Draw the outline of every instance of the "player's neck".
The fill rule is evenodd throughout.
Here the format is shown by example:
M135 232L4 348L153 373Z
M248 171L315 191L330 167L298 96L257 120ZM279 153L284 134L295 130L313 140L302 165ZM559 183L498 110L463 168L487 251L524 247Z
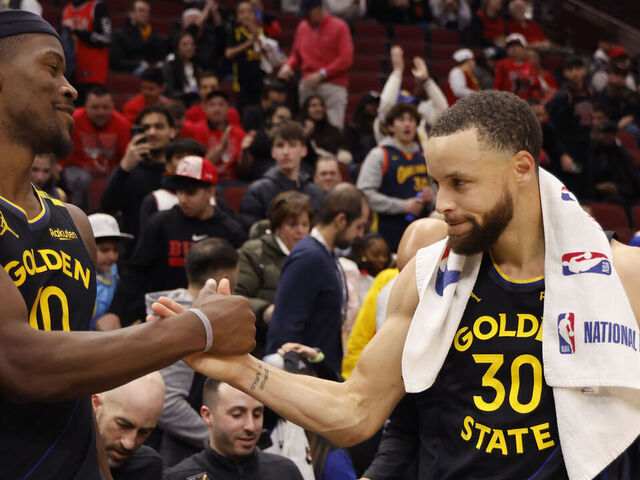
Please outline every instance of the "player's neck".
M544 261L545 245L540 203L538 202L522 204L519 209L516 205L512 220L500 237L491 248L492 258L505 274L515 279L524 280L544 274Z
M0 196L19 206L24 209L30 219L41 211L41 206L33 191L31 180L31 167L33 162L34 154L29 150L11 143L0 141L0 168L2 172L0 176Z
M319 224L314 227L322 237L325 241L329 250L333 251L334 248L335 238L337 234L333 225L334 224L322 225Z

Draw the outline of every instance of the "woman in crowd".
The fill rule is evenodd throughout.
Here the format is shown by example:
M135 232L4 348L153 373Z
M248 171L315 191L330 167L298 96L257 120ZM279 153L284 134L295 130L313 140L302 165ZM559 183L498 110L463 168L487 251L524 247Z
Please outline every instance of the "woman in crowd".
M313 207L308 196L296 191L287 191L276 196L272 202L269 211L270 230L259 238L247 241L239 251L239 275L236 293L249 299L252 309L256 316L256 336L257 346L254 354L259 357L263 356L268 326L273 313L276 288L280 277L282 264L293 248L300 240L309 234L313 219Z
M324 100L319 95L312 95L307 98L303 104L301 122L303 124L307 137L308 155L305 157L303 165L312 175L314 169L315 161L317 157L316 150L320 149L330 153L336 156L338 160L344 163L351 163L352 157L348 150L346 141L340 130L328 122Z
M174 51L168 55L165 64L164 71L165 79L167 84L165 93L172 98L181 100L187 108L199 101L199 97L197 93L197 82L201 69L195 57L196 51L194 36L185 30L177 35Z
M355 163L362 163L368 152L377 145L373 128L377 113L378 106L380 102L380 96L378 92L370 91L363 96L355 109L352 120L347 127L346 132L347 141Z

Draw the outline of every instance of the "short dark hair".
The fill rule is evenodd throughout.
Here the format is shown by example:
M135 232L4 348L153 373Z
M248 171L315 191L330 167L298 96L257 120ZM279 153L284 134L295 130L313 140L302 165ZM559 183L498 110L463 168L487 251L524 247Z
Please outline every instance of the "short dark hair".
M170 159L174 156L194 155L204 157L207 149L199 142L191 138L178 138L169 143L165 150L166 159Z
M215 237L203 240L192 245L187 252L185 258L185 268L189 284L198 285L203 286L208 279L221 270L228 270L236 268L238 261L238 254L235 248L226 240L222 238Z
M415 105L411 103L403 102L398 102L392 107L388 113L385 118L385 122L387 126L391 126L395 120L395 119L400 117L406 113L409 113L415 120L418 125L421 121L421 117Z
M174 100L167 104L165 106L175 120L185 117L186 113L186 108L184 104L181 100Z
M353 185L348 183L340 183L328 191L323 198L317 213L317 220L320 225L329 225L339 213L345 213L347 224L351 223L362 215L362 204L366 202L366 198L362 192Z
M0 39L0 62L6 62L12 60L16 55L18 51L18 46L25 40L25 36L30 34L18 34Z
M207 378L203 386L202 399L202 404L210 408L214 407L217 401L217 395L222 381L211 378Z
M519 151L526 151L530 153L538 166L542 147L542 133L541 126L527 102L509 92L484 90L460 99L443 114L433 127L430 134L432 138L446 136L465 130L473 128L477 129L478 141L483 145L493 149L513 154Z
M289 121L284 121L276 127L271 131L271 137L273 141L278 137L286 141L299 141L304 144L306 140L304 129L300 123L296 121L288 120Z
M261 92L262 98L268 98L270 92L285 93L286 95L287 91L286 87L281 81L272 81L266 83L263 87Z
M222 98L228 103L230 102L229 95L223 90L213 90L207 95L206 100L209 101L210 99L218 97Z
M109 95L111 95L111 93L104 85L96 84L92 86L88 90L87 94L87 98L91 95L98 97L103 97Z
M165 116L170 127L174 128L174 121L172 116L168 109L165 106L157 104L151 104L145 106L140 112L137 116L134 123L140 125L144 117L148 115L153 113L157 113Z
M186 192L190 194L195 192L200 189L208 189L215 186L213 183L208 182L185 176L177 175L169 175L167 181L168 186L176 191L181 191Z
M148 0L132 0L130 3L129 7L129 11L132 12L133 12L135 8L135 4L139 2L142 2L150 6L151 6L150 1Z
M220 79L219 78L217 74L212 70L205 70L198 74L197 78L198 84L205 78L209 78L214 77L218 80Z
M145 69L139 78L142 80L151 82L159 86L165 86L165 77L163 72L161 68L157 67L150 67ZM138 1L145 1L143 0L135 0Z
M306 212L308 214L310 223L313 222L314 211L309 196L298 191L285 191L277 195L272 201L269 208L268 217L273 232L277 229L288 219L292 218L294 219Z

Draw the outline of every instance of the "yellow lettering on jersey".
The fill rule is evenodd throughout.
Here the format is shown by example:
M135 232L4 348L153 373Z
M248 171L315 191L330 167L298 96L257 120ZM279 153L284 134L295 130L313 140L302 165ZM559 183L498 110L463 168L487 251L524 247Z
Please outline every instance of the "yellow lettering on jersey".
M475 295L472 291L470 295L474 300L479 303L480 301L481 303L481 299Z
M476 449L490 454L495 450L499 450L502 455L517 454L521 454L525 453L523 439L532 434L538 450L543 450L555 446L555 442L551 438L548 422L530 427L526 427L506 430L506 437L503 429L490 427L476 422L472 416L466 416L463 421L463 427L461 433L461 437L467 442L472 441L474 436L477 435L477 440L475 444Z
M499 321L493 317L486 315L479 317L474 321L471 332L468 326L461 327L457 332L454 338L454 348L461 352L465 351L472 345L474 338L481 340L489 340L497 335L500 337L508 337L527 338L535 336L535 340L542 341L542 322L532 315L528 314L517 314L517 325L516 330L511 330L507 329L507 317L505 313L499 313Z
M514 436L515 438L516 449L516 453L521 454L523 453L523 443L522 439L524 435L528 433L528 428L519 428L515 429L510 429L506 431L509 436Z
M504 313L500 313L499 316L500 322L499 336L502 337L515 337L516 335L516 331L514 330L507 330L506 327L506 314Z
M398 184L402 184L409 178L415 175L426 175L427 171L426 164L424 163L420 163L415 165L399 166L397 170L397 179ZM428 184L428 179L426 183Z
M540 301L544 301L545 296L545 292L543 291L541 292L540 293Z
M538 449L541 450L555 446L555 442L551 439L551 435L548 431L549 427L549 423L545 423L538 425L531 427Z
M487 453L491 453L495 449L499 449L502 453L502 455L508 455L508 451L504 434L503 430L499 429L494 429L492 432L491 440L490 440L486 450Z
M32 276L49 271L60 270L66 275L83 284L86 290L89 287L91 272L90 268L84 267L79 260L71 257L65 251L56 251L49 249L44 249L40 250L23 250L21 261L15 260L9 262L4 266L5 270L10 276L18 288L26 281L27 276Z

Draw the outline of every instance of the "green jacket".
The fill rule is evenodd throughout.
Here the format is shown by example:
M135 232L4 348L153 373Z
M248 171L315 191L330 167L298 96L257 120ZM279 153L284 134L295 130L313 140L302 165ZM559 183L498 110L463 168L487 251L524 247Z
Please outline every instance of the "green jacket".
M256 315L257 320L261 323L264 310L270 305L274 303L276 290L281 272L281 268L286 256L281 250L272 234L266 234L259 238L247 241L239 250L239 272L238 283L235 293L247 297L250 302L252 310Z

